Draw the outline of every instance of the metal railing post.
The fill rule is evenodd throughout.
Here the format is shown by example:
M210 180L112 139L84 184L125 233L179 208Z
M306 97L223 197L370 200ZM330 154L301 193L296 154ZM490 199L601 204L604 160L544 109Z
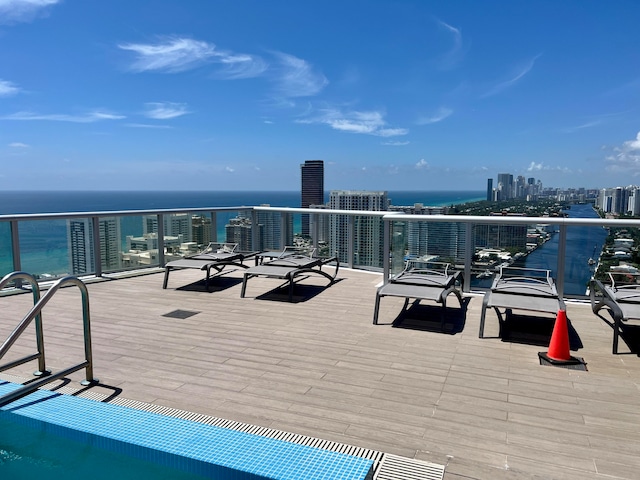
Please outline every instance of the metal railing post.
M210 214L211 221L210 228L210 234L211 242L217 242L217 213L212 211Z
M164 216L160 212L157 216L157 222L158 226L157 231L158 255L158 265L164 268L165 264L165 255L164 249L165 245L164 240Z
M287 244L286 234L288 229L287 230L287 226L288 214L285 212L281 212L280 215L280 231L279 248L284 249L284 248Z
M388 283L390 276L390 258L392 253L391 250L391 220L387 219L383 219L383 283L386 284Z
M22 271L20 250L19 229L18 221L12 220L10 223L11 238L12 246L12 251L13 271ZM21 288L21 279L15 279L15 284L16 288Z
M93 250L94 260L95 276L100 277L102 276L102 258L101 251L100 218L96 216L92 216L91 220L93 235Z
M255 251L259 250L258 246L259 242L258 219L258 212L252 208L251 213L251 250Z
M310 215L310 231L312 238L312 245L316 252L318 251L319 241L319 216L316 212Z
M473 256L474 251L473 236L473 232L474 224L468 222L465 226L465 260L463 278L463 292L469 292L471 283L471 267Z
M347 237L348 244L347 253L348 258L346 262L350 269L354 267L354 257L355 225L355 216L349 214L348 218Z

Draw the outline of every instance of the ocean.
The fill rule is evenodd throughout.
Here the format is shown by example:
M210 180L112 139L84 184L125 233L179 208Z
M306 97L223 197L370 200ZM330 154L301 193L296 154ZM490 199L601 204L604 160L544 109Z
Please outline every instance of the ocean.
M275 207L300 207L300 191L99 191L95 192L85 191L0 191L0 214L56 213L63 212L81 212L186 208L249 206L268 204ZM485 191L388 191L392 205L412 205L418 202L428 206L444 206L486 199ZM325 192L325 201L328 201L329 192Z

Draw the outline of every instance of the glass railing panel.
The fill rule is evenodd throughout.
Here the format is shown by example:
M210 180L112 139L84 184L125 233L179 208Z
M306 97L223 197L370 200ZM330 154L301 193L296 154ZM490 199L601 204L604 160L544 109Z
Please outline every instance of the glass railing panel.
M640 228L631 228L611 227L607 229L599 229L599 233L604 235L604 245L601 251L592 257L596 262L591 264L595 278L607 283L611 282L609 275L610 273L616 277L616 282L620 282L620 277L626 276L631 279L636 279L636 275L640 270Z
M11 272L15 271L13 263L11 230L11 226L10 222L0 222L0 278Z
M590 280L595 274L597 268L604 272L609 270L611 266L629 265L634 269L638 264L638 258L634 255L637 251L633 251L634 243L637 248L637 229L625 229L620 234L619 239L628 239L630 243L625 240L619 242L620 248L606 249L606 253L602 254L608 231L601 227L576 225L567 228L567 237L565 259L564 286L564 295L568 297L583 297L587 295ZM603 261L602 267L597 266L602 255ZM630 234L629 230L636 230L635 235Z
M473 226L472 240L474 253L471 262L471 289L486 289L490 287L501 266L512 265L525 266L527 255L538 247L537 240L532 240L531 232L537 228L533 225L519 224L502 224L480 223ZM547 268L541 266L535 268ZM554 254L554 259L558 257Z
M377 270L381 271L383 267L384 223L381 217L367 216L363 215L354 217L353 228L353 265L360 268Z
M407 232L409 222L399 221L391 221L390 235L391 233L390 246L391 250L390 257L390 274L395 275L399 273L404 269L405 263L409 256Z
M126 215L119 218L121 246L120 245L121 257L121 266L122 270L137 269L144 268L153 265L157 265L157 253L155 262L153 262L153 254L149 253L149 249L154 247L144 240L146 216L134 215Z
M35 220L33 221L20 221L18 227L20 238L21 269L39 279L46 279L60 277L70 273L69 252L67 234L67 220Z

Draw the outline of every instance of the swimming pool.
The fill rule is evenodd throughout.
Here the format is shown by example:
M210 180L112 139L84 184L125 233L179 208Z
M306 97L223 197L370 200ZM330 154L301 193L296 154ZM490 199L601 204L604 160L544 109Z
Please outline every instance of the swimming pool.
M46 478L39 471L48 468L47 478L57 478L56 472L61 471L60 478L68 479L75 461L79 469L87 467L90 471L79 478L98 478L103 472L106 478L153 478L164 469L169 478L184 480L207 478L243 480L248 479L306 480L349 479L366 479L372 477L373 462L359 457L312 447L140 410L47 391L37 391L0 409L0 478ZM0 380L0 396L20 386ZM119 461L123 466L123 473L116 474L113 469ZM17 476L6 475L11 469L18 470ZM147 473L141 473L139 468L148 468ZM30 475L26 473L26 468L33 469Z
M0 414L0 478L16 480L23 479L28 480L36 478L78 480L82 479L103 480L135 480L151 478L155 480L202 480L206 477L185 472L170 467L162 466L127 455L84 444L47 432L43 425L37 428L16 421L15 416L10 420L10 414Z

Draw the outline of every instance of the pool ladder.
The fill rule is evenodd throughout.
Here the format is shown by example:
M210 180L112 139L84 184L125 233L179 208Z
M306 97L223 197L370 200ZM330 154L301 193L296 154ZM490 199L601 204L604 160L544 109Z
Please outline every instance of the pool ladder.
M24 280L31 285L34 305L5 341L0 347L0 361L33 320L35 327L37 352L35 353L0 366L0 372L16 367L32 360L38 360L38 370L33 374L41 378L0 397L0 407L12 402L29 394L46 384L68 375L81 369L86 369L86 379L80 383L84 385L89 385L99 381L93 377L93 369L90 324L89 301L87 287L82 281L75 277L69 276L64 277L55 282L41 298L39 284L34 276L25 272L14 272L8 274L0 280L0 290L12 282L20 286ZM81 291L84 337L85 361L61 371L53 373L46 369L43 328L41 311L60 288L69 285L76 285Z

